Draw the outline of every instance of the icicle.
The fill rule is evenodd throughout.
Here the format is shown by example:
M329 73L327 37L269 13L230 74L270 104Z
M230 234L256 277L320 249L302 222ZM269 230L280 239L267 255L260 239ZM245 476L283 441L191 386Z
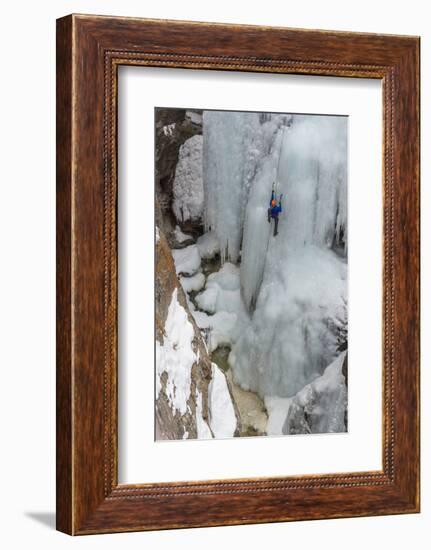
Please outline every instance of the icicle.
M205 111L203 121L203 165L205 198L204 223L206 230L213 229L219 239L222 261L238 261L241 245L244 220L250 187L256 176L262 158L266 156L279 122L270 117L267 123L262 123L257 113Z

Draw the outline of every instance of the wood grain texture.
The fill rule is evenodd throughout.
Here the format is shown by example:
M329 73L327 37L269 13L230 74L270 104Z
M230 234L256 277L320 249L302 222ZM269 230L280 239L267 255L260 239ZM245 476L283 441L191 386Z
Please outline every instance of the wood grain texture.
M56 308L57 375L56 380L56 435L57 439L56 456L57 469L56 484L56 517L57 529L67 532L72 532L72 472L73 468L72 455L72 358L71 340L72 336L71 314L72 302L71 273L72 252L71 248L72 218L71 187L72 153L71 107L72 103L72 43L71 26L66 19L57 22L57 85L56 89L57 111L56 143L57 151L56 174L57 187L56 198L56 257L57 261Z
M58 21L57 58L57 421L57 528L72 534L266 522L415 512L419 510L419 38L276 28L72 15ZM383 336L383 471L269 478L135 485L118 485L117 468L117 204L117 67L123 64L149 66L377 78L383 81L384 125L383 191L384 195Z

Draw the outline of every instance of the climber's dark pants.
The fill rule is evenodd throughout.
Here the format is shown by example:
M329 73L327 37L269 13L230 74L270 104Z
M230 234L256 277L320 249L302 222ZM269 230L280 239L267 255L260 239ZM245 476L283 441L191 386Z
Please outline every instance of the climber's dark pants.
M273 218L274 220L274 236L277 236L278 232L278 214ZM271 209L268 209L268 221L270 224L272 216L271 215Z
M274 237L277 236L278 232L278 217L277 215L274 219Z

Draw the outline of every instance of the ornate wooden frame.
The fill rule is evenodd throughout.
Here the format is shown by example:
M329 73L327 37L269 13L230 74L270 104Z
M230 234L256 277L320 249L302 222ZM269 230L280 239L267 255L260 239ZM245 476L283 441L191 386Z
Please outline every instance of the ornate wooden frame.
M414 37L123 18L73 15L57 20L57 529L70 534L77 534L235 524L419 512L419 38ZM383 84L384 120L384 160L383 371L383 471L336 474L198 482L119 485L117 478L117 343L116 164L116 113L117 67L124 64L133 65L323 75L381 79Z

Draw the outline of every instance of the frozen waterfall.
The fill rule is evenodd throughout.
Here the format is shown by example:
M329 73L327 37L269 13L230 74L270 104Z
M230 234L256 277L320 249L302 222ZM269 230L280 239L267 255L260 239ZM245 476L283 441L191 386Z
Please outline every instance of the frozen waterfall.
M280 117L276 120L272 119L263 124L260 116L256 113L205 111L203 119L203 164L205 203L204 212L205 230L211 229L216 232L219 241L222 261L238 261L241 246L245 213L249 197L250 189L254 184L263 160L270 152L279 126L286 117Z
M205 111L203 121L204 220L206 230L212 230L218 238L222 262L240 263L241 296L248 314L239 315L238 338L233 342L229 360L235 379L240 385L262 395L291 396L323 372L337 354L340 333L347 321L347 118L334 116L286 115ZM277 196L284 195L277 237L273 237L273 222L268 223L267 211L274 182Z

